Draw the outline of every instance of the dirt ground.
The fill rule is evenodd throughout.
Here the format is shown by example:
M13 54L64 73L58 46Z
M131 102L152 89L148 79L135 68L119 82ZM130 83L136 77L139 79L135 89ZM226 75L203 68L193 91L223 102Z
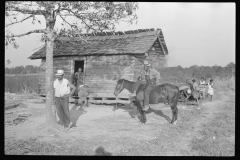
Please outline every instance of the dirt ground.
M5 154L39 154L50 155L54 154L69 155L128 155L173 156L190 156L194 155L223 156L235 156L235 92L230 90L227 92L217 92L212 102L206 101L199 106L178 104L179 112L177 125L171 125L167 119L172 117L170 106L162 104L151 106L152 111L146 115L147 119L146 124L141 124L133 110L129 105L119 105L117 110L113 111L114 105L103 105L91 104L84 110L76 110L76 105L70 102L70 111L71 119L74 123L74 127L67 131L53 130L46 130L43 125L45 122L45 105L39 97L32 97L26 96L25 98L13 99L16 95L12 95L5 96ZM19 102L15 104L12 102Z

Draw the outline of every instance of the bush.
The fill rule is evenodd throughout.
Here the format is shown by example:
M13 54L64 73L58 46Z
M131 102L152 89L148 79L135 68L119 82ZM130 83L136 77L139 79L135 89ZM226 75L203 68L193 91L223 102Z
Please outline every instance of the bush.
M213 87L219 90L231 89L231 90L235 91L235 80L233 79L224 79L226 80L222 79L222 81L220 78L216 77L213 82L214 86Z
M16 93L37 93L38 91L39 75L25 75L27 76L21 75L17 75L13 76L5 76L5 92Z

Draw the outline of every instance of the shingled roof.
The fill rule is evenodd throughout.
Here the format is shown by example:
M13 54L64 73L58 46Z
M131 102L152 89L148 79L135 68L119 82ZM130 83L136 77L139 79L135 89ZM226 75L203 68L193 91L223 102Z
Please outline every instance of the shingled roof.
M139 29L139 30L120 32L111 32L99 33L95 35L91 34L86 35L82 35L84 39L89 43L83 45L82 39L79 37L61 37L57 39L57 43L54 44L54 48L53 55L54 57L59 56L76 56L95 55L128 54L144 54L147 52L157 39L161 42L161 46L163 47L165 54L168 54L167 46L166 46L162 32L160 29L155 30L153 29ZM44 46L28 58L33 59L40 59L46 57L46 46Z

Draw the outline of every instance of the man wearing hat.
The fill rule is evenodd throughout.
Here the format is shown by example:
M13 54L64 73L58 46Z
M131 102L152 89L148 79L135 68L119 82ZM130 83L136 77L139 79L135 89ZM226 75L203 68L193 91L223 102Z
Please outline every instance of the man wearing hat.
M159 85L160 81L160 73L155 69L151 67L149 66L151 66L149 62L145 60L144 63L144 70L141 76L143 80L144 78L147 83L146 90L145 88L144 95L144 106L143 110L147 111L149 108L149 98L151 90L157 85Z
M64 74L64 71L62 70L57 70L56 77L57 75L57 79L54 82L54 92L56 108L58 116L60 120L65 128L69 129L73 123L72 123L70 119L69 104L69 97L75 92L76 88L73 84L70 83L67 79L63 78ZM72 88L72 90L70 93L70 88Z

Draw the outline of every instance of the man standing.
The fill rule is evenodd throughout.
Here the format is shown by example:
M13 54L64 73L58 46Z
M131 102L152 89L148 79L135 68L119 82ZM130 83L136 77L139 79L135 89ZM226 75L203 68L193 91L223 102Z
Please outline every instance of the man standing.
M64 128L70 129L69 128L71 127L72 123L70 119L69 104L69 97L75 92L76 88L75 86L70 83L67 79L63 78L64 74L64 71L62 70L57 70L56 77L57 75L57 79L54 82L54 92L56 108L58 116L60 120L63 124ZM70 92L70 88L72 88L71 94Z
M143 110L147 111L149 108L149 98L151 90L155 87L155 86L160 84L160 73L156 70L154 68L150 67L150 63L148 61L144 61L144 72L142 73L142 77L145 78L145 79L147 83L146 85L147 85L145 90L144 93L144 106Z

